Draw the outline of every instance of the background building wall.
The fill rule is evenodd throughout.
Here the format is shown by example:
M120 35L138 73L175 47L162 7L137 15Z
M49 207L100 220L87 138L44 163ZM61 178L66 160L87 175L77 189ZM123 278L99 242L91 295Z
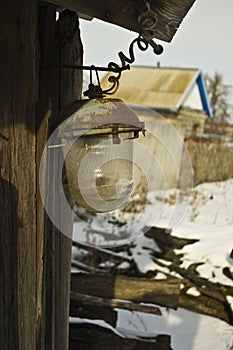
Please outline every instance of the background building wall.
M140 192L144 192L147 187L149 191L166 190L170 188L178 187L182 186L183 180L183 176L185 168L190 168L190 159L187 151L185 157L185 149L183 139L171 123L164 118L160 117L145 117L140 116L140 120L145 123L146 134L144 138L141 134L139 139L135 141L134 154L134 163L141 165L142 171L138 165L134 170L135 184L135 188L140 188Z
M177 130L184 138L189 137L198 133L204 133L205 123L207 117L205 113L205 112L188 108L181 108L178 113L174 118L172 118L168 116L168 120L172 123Z

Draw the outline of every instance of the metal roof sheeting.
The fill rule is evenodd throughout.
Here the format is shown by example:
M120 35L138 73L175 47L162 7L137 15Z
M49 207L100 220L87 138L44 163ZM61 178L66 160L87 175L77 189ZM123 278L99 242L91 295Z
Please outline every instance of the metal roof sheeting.
M126 103L137 104L153 108L163 109L178 110L188 95L196 83L197 83L203 108L210 117L211 115L211 111L209 101L201 71L197 69L167 68L153 67L146 67L132 66L130 70L131 71L123 72L120 81L119 88L114 96L121 99ZM104 91L109 85L108 78L114 73L107 73L100 83Z

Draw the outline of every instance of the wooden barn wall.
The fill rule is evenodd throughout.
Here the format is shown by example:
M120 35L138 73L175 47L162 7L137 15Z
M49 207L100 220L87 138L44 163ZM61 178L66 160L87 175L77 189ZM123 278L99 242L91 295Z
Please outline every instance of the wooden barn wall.
M55 22L55 13L52 7L40 9L38 14L37 2L33 0L10 0L1 4L2 15L0 23L1 63L0 68L0 207L1 212L0 219L0 350L64 349L68 348L68 320L71 241L56 230L46 217L40 199L38 184L38 170L41 153L49 133L49 119L56 127L58 113L62 107L81 95L82 77L80 72L56 70L52 68L42 69L42 62L61 56L68 63L80 64L82 60L82 48L79 36L78 19L74 13L66 12L59 22ZM59 55L56 32L60 25L71 32ZM72 223L68 220L67 228L71 229Z
M67 11L63 11L56 23L54 19L54 12L51 7L41 6L39 12L40 71L39 97L39 101L37 113L38 119L38 136L39 144L43 146L46 141L46 135L50 135L59 124L61 120L59 116L63 109L74 100L81 98L82 86L82 71L78 70L58 68L52 65L65 64L82 65L83 52L80 37L78 17L74 12ZM39 214L38 230L42 230L45 224L45 230L44 241L40 243L40 252L45 254L42 275L42 282L43 288L42 303L43 307L41 325L41 349L68 349L68 330L70 279L71 249L72 242L67 236L71 237L73 225L73 217L67 217L66 226L66 230L67 237L63 234L52 224L47 216L43 216L43 207L40 202L38 206ZM61 149L57 150L55 148L47 162L47 167L49 174L47 180L48 198L50 205L54 207L54 210L60 210L57 205L59 202L59 196L56 183L57 167L62 166ZM42 148L38 150L38 164L41 154Z
M0 186L0 269L0 349L35 349L37 316L36 307L37 278L36 273L37 266L36 251L36 202L35 198L36 190L36 170L35 153L36 147L35 124L35 110L37 95L36 89L37 83L35 58L36 54L36 29L37 1L27 0L18 1L10 0L1 4L0 39L1 52L0 93L0 161L1 165Z

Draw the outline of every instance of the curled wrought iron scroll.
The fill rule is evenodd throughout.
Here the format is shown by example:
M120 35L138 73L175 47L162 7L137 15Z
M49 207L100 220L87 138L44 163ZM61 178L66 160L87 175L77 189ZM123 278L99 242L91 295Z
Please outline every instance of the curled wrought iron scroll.
M116 63L112 62L108 64L109 71L118 72L116 76L112 75L108 78L108 82L112 83L112 86L110 88L103 91L103 94L107 94L109 95L114 94L117 90L119 86L119 81L121 74L124 69L124 67L128 66L126 63L132 64L135 60L134 50L134 46L136 43L138 47L141 51L145 51L148 49L149 45L152 46L153 50L156 55L160 55L163 51L163 47L161 45L157 44L153 41L154 31L158 21L159 16L156 11L151 9L150 3L148 1L144 1L146 8L146 10L138 16L138 23L141 29L141 34L135 39L131 43L129 47L129 57L126 56L122 51L118 53L121 62L121 66Z
M84 70L95 71L97 75L99 71L109 71L117 75L112 75L108 78L108 82L112 84L112 86L106 90L102 90L98 80L98 85L93 85L91 80L87 91L84 92L84 95L90 98L97 97L114 94L119 86L119 80L121 76L123 70L130 70L130 65L135 61L134 48L135 44L142 51L146 51L150 45L156 55L160 55L163 51L163 47L160 45L155 43L153 39L155 35L156 26L158 22L159 18L159 13L155 10L151 8L149 1L144 0L145 9L142 13L138 15L138 24L141 30L139 36L132 41L129 47L129 54L128 58L121 50L118 54L122 65L112 62L110 62L107 67L86 66L82 66L66 64L49 64L49 66L60 68L75 69L80 69ZM61 46L62 40L59 41Z
M129 57L126 56L122 51L118 53L118 55L121 61L121 66L116 63L112 62L108 63L108 67L110 71L114 72L118 71L118 73L116 76L112 75L108 78L108 81L113 84L112 85L109 89L105 90L103 90L103 94L114 94L118 88L119 84L119 80L124 67L127 65L126 63L132 64L135 60L134 49L134 45L137 44L138 48L142 51L146 51L151 43L152 40L154 51L158 55L162 53L163 49L161 45L156 45L158 44L154 43L152 39L147 40L144 36L140 35L135 39L134 39L130 45L129 50Z

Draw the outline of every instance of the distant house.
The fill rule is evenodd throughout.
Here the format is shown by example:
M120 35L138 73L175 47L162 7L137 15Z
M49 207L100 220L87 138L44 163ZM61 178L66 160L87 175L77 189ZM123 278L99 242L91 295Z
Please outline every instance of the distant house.
M119 88L113 97L122 99L125 103L143 106L155 110L170 120L182 135L185 137L198 133L204 132L204 127L206 118L211 117L212 113L202 71L198 69L150 67L132 66L129 72L123 72L120 81ZM108 78L113 73L107 73L102 80L101 85L103 89L109 87Z

